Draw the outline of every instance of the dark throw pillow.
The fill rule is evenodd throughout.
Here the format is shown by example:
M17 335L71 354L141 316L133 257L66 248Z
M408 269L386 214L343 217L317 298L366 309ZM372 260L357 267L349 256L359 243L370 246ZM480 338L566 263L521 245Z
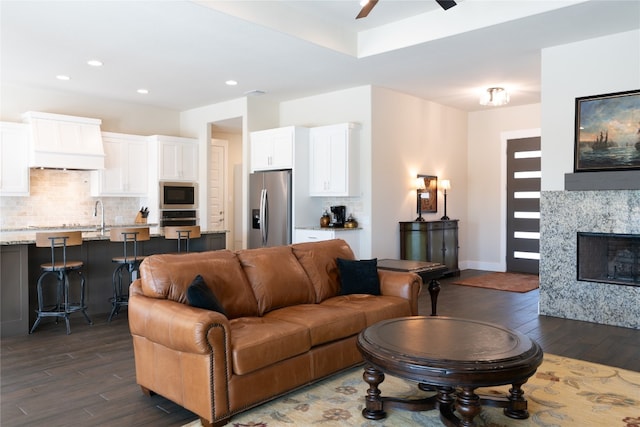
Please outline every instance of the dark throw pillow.
M210 310L219 312L227 316L222 306L211 289L206 284L201 275L197 275L187 289L187 300L191 306Z
M365 294L380 295L380 285L377 268L377 259L365 260L350 260L337 258L337 263L340 274L341 288L342 295L353 294Z

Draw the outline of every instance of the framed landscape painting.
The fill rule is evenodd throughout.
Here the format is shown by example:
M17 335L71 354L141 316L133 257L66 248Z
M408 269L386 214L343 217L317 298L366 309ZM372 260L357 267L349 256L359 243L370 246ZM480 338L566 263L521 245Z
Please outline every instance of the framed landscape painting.
M640 90L635 90L602 95L576 98L575 139L575 161L574 172L616 170L627 170L640 169Z

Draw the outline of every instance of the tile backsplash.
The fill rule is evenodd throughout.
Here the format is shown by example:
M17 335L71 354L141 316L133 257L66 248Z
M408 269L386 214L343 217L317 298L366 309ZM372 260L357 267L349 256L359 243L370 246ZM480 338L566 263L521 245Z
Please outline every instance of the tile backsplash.
M34 226L100 225L100 209L97 217L93 216L96 200L102 200L105 212L105 223L109 225L118 223L127 224L133 223L137 212L141 207L141 199L133 197L91 197L91 172L74 170L30 169L30 195L22 197L0 197L0 229L13 229Z

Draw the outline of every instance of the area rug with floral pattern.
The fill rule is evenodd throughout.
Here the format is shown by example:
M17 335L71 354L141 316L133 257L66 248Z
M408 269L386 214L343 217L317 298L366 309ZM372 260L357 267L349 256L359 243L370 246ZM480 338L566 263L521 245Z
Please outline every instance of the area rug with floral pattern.
M530 415L529 419L519 420L507 418L499 408L483 407L481 413L474 420L478 426L495 427L529 427L533 426L554 427L574 426L623 427L640 427L640 373L550 354L546 354L542 365L523 387ZM354 368L232 417L229 427L334 426L351 426L370 427L377 426L428 427L443 426L437 410L415 412L399 409L388 409L386 419L375 421L367 420L361 415L368 386L362 378L363 368ZM418 389L415 383L387 375L379 387L383 396L411 398L426 397L427 393ZM494 394L507 392L509 386L478 388L478 394ZM197 420L184 426L195 427L202 425Z

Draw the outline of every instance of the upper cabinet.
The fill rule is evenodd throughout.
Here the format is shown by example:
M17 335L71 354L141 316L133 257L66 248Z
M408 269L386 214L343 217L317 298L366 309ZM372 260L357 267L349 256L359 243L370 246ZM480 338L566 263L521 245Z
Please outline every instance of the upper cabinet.
M309 179L311 196L330 196L343 197L359 195L359 165L356 126L353 122L333 125L310 128L310 175Z
M197 139L179 137L161 136L156 135L151 137L152 142L157 143L158 161L158 180L181 181L198 181L198 143Z
M294 165L294 153L296 138L300 136L299 128L292 126L279 128L252 132L250 136L251 140L251 171L292 169ZM306 137L306 128L304 133Z
M0 196L24 196L29 195L29 130L27 125L19 123L14 123L0 122Z
M91 189L92 196L98 196L143 197L147 195L148 181L148 145L147 138L142 136L103 132L102 136L105 155L105 169L92 172Z

